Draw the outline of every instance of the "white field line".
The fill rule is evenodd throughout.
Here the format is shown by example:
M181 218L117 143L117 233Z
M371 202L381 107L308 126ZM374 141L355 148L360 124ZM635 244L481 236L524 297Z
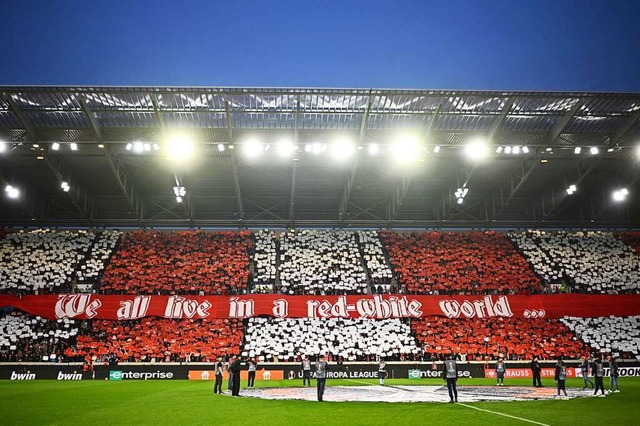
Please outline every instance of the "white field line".
M542 426L550 426L550 425L519 417L507 414L489 410L484 409L462 403L458 403L455 405L460 405L469 408L484 412L502 416L530 423Z

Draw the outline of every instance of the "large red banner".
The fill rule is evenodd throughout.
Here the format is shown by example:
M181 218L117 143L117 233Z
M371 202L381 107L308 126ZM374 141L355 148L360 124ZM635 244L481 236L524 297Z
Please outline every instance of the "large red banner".
M280 318L357 318L372 319L395 318L417 318L436 315L452 318L516 317L521 318L559 318L565 316L587 317L640 315L640 295L576 295L572 294L521 296L418 296L392 295L358 296L298 296L276 295L208 296L160 296L65 294L61 295L0 296L0 307L11 306L28 313L51 319L69 318L86 319L133 319L149 316L169 318L195 318L199 319L246 318L257 316L268 316Z

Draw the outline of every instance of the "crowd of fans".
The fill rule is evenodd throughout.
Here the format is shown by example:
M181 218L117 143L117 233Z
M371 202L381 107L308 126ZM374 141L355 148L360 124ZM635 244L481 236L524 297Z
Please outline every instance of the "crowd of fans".
M168 232L144 231L135 231L126 234L121 240L119 247L105 271L100 287L102 293L131 294L237 294L246 292L249 273L249 253L252 243L250 231L236 232L232 231L216 232L192 231Z
M264 230L260 230L254 233L255 242L253 260L254 264L253 279L253 284L252 293L269 293L273 291L277 278L277 235L272 231Z
M356 238L355 233L347 231L326 231L304 230L281 233L280 238L280 261L278 266L281 290L284 294L347 294L368 293L368 287L367 276L363 265Z
M180 320L146 317L138 320L122 321L95 320L77 337L77 343L67 348L64 353L67 358L77 361L90 361L111 356L122 362L212 362L218 356L237 355L243 338L243 321L236 319L203 320L189 319Z
M17 294L34 293L57 293L69 291L74 272L85 257L95 238L95 233L84 231L54 231L46 229L27 232L22 231L6 235L4 239L0 240L0 292Z
M333 358L347 361L364 360L374 360L378 357L389 359L399 359L409 354L416 354L418 350L409 326L399 319L370 320L337 318L324 320L304 318L298 319L280 319L252 318L248 321L243 356L256 357L263 361L295 361L299 354L314 356L329 353Z
M78 282L96 282L102 274L110 259L122 233L118 231L102 231L97 236L95 241L85 259L81 261L77 270L76 275Z
M66 348L75 341L79 330L76 322L70 319L48 320L40 317L36 317L19 312L14 311L8 314L0 313L0 362L61 362L65 360L63 353Z
M571 330L558 321L545 319L488 318L458 319L451 319L443 317L429 317L411 320L411 328L416 335L423 351L431 359L442 359L453 351L469 360L477 360L496 359L500 357L516 360L526 360L536 356L541 359L556 359L560 356L576 359L585 353L584 346Z
M492 232L419 232L407 233L381 232L380 235L388 251L391 263L395 269L399 282L406 293L411 294L532 294L541 292L540 280L507 238L503 235Z
M377 293L386 293L390 292L390 287L393 274L386 258L382 243L378 235L378 231L358 231L357 235L360 248L373 289Z
M560 320L587 344L590 346L595 353L613 354L623 358L633 358L640 359L640 316L626 317L611 317L580 318L576 317L565 317Z
M640 292L640 259L633 249L626 245L611 232L591 231L568 232L564 231L551 232L535 230L508 234L523 253L538 274L550 283L562 283L570 292L614 294Z

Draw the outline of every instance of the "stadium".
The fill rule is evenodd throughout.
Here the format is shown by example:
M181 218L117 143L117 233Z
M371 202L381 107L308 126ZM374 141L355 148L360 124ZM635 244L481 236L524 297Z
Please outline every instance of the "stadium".
M594 424L612 420L619 424L634 424L640 388L640 260L638 143L640 139L640 94L623 93L296 88L2 86L0 90L0 175L4 192L0 200L0 389L3 424L300 424L421 424L431 418L445 424ZM456 404L447 389L447 360L455 360ZM234 398L228 369L240 381L239 398ZM535 358L543 387L531 386ZM605 384L597 399L591 382L599 379ZM213 393L217 374L222 373L222 394ZM324 400L315 387L326 376ZM557 381L566 382L567 392L562 397Z

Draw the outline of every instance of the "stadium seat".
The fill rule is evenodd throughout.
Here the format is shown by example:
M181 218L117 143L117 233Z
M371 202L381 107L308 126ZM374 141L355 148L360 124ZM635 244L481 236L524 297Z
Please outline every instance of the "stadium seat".
M611 317L582 318L572 317L565 317L561 319L562 322L593 349L594 354L604 353L607 354L617 354L622 358L633 358L640 359L640 316L626 317Z
M253 281L253 287L251 291L254 293L271 293L276 283L277 273L277 237L273 231L260 230L254 233L255 242L253 260L254 264Z

